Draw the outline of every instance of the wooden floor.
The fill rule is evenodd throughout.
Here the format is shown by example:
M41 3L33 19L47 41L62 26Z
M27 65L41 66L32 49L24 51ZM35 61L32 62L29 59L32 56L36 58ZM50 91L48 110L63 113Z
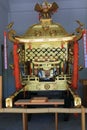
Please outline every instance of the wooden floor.
M55 122L54 113L47 113L49 114L45 113L43 114L42 112L41 114L35 113L37 114L28 115L28 130L55 130L55 125L54 120ZM23 130L22 117L22 115L17 113L16 114L14 113L0 113L0 130ZM81 116L80 114L77 116L73 114L70 114L70 116L69 121L64 121L63 118L63 114L61 113L59 114L58 115L58 130L81 130ZM87 114L86 116L86 123L87 121ZM87 130L87 123L86 125L86 130Z
M67 113L73 114L77 113L81 115L80 116L78 119L80 118L80 125L79 123L78 127L81 126L79 127L81 128L77 129L77 123L75 122L74 121L75 125L74 123L75 126L73 127L76 127L76 130L83 130L87 130L86 122L86 118L87 108L84 108L83 106L80 108L69 108L71 109L67 108L4 108L0 109L0 113L2 116L2 113L6 116L7 113L9 113L9 115L7 119L6 117L5 119L6 122L6 120L8 121L9 118L10 121L12 120L10 119L11 113L15 113L15 115L19 114L19 112L22 116L21 117L22 129L19 130L28 130L29 127L31 129L29 125L28 120L26 120L26 114L30 113L31 115L31 113L34 114L46 114L46 115L58 113L58 116L61 112L61 114L64 113L62 114ZM36 119L36 123L37 121L39 126L40 125L41 126L40 122L39 124L40 120L41 119ZM59 128L59 118L58 120L58 130L62 130L60 129ZM55 120L51 123L55 125ZM42 125L44 121L46 124L47 124L44 119L42 123ZM0 129L3 130L10 130L6 128L7 129ZM19 122L16 122L17 120L15 119L15 122L18 123ZM2 121L3 120L0 120L0 124ZM7 124L8 126L9 128L10 126L8 124ZM56 129L54 126L54 130ZM7 126L3 126L6 127L7 127ZM13 128L12 130L14 130ZM49 130L51 130L50 128ZM71 130L70 128L69 130ZM50 120L50 117L49 118ZM35 121L34 122L35 124Z

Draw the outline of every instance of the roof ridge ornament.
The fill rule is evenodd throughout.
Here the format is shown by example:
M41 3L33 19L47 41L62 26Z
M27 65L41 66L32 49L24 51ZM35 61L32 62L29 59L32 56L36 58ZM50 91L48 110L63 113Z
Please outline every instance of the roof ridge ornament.
M56 12L59 7L57 3L56 2L50 3L49 4L46 0L41 4L38 3L36 4L34 10L35 8L35 11L39 12L39 19L42 19L40 18L45 19L51 18L52 15Z

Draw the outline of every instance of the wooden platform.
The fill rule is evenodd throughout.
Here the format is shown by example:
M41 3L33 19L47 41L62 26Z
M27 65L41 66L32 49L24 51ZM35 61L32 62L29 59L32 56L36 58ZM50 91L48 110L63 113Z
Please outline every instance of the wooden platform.
M17 100L14 104L18 106L20 106L18 105L22 106L25 105L23 106L30 105L58 105L56 106L60 105L64 105L64 99L39 99L41 98L37 99L35 97L35 100L31 99L21 99Z

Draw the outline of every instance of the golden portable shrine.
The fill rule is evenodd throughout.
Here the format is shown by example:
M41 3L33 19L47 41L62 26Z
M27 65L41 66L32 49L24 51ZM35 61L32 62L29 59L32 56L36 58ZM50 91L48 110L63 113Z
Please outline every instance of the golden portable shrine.
M52 91L52 92L56 91L61 92L66 92L66 98L65 103L66 105L71 95L73 99L74 106L77 107L81 106L81 99L77 93L78 85L78 72L80 68L78 64L78 57L79 53L78 42L81 39L82 35L83 26L78 20L78 26L75 32L75 33L70 34L58 23L53 22L52 17L51 19L52 14L56 12L56 10L59 8L56 2L51 3L45 2L41 5L37 3L35 6L35 10L39 13L39 18L40 22L36 24L31 26L23 35L17 35L16 31L12 29L12 25L10 24L9 23L8 37L11 42L13 42L13 60L14 62L12 67L14 72L15 84L16 88L16 92L6 98L6 107L14 107L14 101L18 99L21 92L22 94L22 99L26 99L27 97L28 92L31 92L36 91L34 92L42 91L47 92Z

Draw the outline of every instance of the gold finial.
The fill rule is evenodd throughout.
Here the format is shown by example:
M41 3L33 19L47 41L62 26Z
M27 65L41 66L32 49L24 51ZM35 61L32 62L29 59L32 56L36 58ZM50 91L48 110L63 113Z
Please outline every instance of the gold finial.
M84 25L83 23L82 23L78 20L75 21L79 24L80 27Z
M12 22L7 25L7 29L11 29L14 23L15 22Z

